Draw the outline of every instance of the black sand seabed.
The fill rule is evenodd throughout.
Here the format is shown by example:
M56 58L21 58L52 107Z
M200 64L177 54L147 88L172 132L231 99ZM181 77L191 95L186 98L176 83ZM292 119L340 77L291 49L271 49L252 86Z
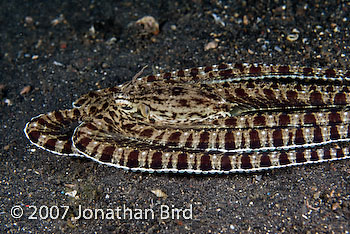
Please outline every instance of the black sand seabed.
M0 210L0 233L127 233L139 232L146 233L252 233L308 233L321 232L348 233L350 229L350 160L273 170L261 173L206 176L132 173L98 164L89 160L58 156L31 146L23 133L24 125L31 117L57 109L69 108L75 99L88 91L115 85L131 79L143 66L149 65L144 74L175 69L231 62L266 63L329 67L344 69L349 68L349 14L350 4L337 1L301 3L289 1L274 1L270 4L252 1L235 2L194 0L189 1L0 1L1 70L0 74L1 96L0 119L1 123ZM85 218L73 218L79 215L79 205L83 209L101 209L106 213L110 209L153 209L155 213L154 219L123 216L110 219L101 216L90 218L88 210ZM160 33L156 35L143 35L133 23L145 15L152 15L160 23ZM161 205L182 209L192 207L192 219L162 219L160 212ZM23 217L16 219L11 216L10 211L16 204L24 210ZM59 208L59 216L45 219L46 209L56 211L55 205ZM167 194L167 198L159 198L150 191L158 189ZM219 43L215 49L204 50L206 44L215 40ZM33 89L28 93L21 95L21 89L29 85ZM29 219L34 210L32 206L38 207L34 215L38 219ZM70 206L67 213L62 220L64 210L63 206ZM298 39L289 38L288 34L298 34Z

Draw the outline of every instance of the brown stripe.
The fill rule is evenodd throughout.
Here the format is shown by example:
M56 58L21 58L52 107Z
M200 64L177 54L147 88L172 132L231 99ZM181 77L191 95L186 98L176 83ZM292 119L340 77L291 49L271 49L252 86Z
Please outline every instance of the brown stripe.
M181 71L178 71L177 75L180 77L184 77L185 75L184 71L183 70L179 70Z
M177 164L177 169L180 170L184 169L188 169L187 153L186 155L186 153L182 153L178 155Z
M331 159L332 157L331 156L330 151L331 150L327 149L322 150L324 151L323 155L323 159Z
M287 98L290 103L296 103L297 101L297 97L298 95L296 91L290 90L286 92L286 94Z
M228 76L232 75L232 69L226 69L228 70L223 70L219 72L219 75L222 76Z
M266 121L265 116L256 116L254 119L253 124L254 122L254 126L258 127L259 126L264 126L266 125Z
M171 146L177 146L179 143L181 134L183 133L180 132L175 132L171 134L168 139L168 144Z
M347 104L346 101L346 95L343 93L337 93L334 98L334 104L339 105L343 105Z
M138 158L139 152L138 150L134 150L133 152L132 150L127 158L127 162L126 166L130 168L138 167L139 166L139 162Z
M184 106L189 107L191 106L188 104L188 100L184 99L180 99L179 102L180 106L186 107Z
M244 169L251 169L253 168L251 162L250 163L250 158L248 154L243 154L241 158L241 168Z
M57 139L49 139L44 143L43 147L44 147L50 150L55 151L56 149L56 147Z
M208 67L205 67L204 72L206 72L206 73L213 70L214 69L210 66L206 66Z
M85 137L86 138L82 138L76 145L78 149L85 149L83 150L82 150L83 152L91 141L92 141L91 138Z
M163 78L166 79L170 79L171 77L171 73L164 73Z
M328 69L324 71L324 74L328 77L336 77L336 73L335 70L331 69Z
M316 119L313 113L307 113L306 115L305 113L304 119L304 123L307 124L316 124Z
M64 122L64 118L61 112L62 111L56 111L55 110L54 115L57 121L63 123Z
M297 151L296 154L296 162L298 163L302 163L308 161L305 159L304 152L305 151Z
M161 169L162 167L162 153L160 152L157 152L153 153L152 157L151 161L152 159L150 167L153 169Z
M286 114L281 114L279 117L279 125L282 126L288 126L290 123L290 116Z
M269 158L268 153L263 153L260 159L260 166L263 167L270 167L272 165L270 160L270 156Z
M212 169L210 156L208 155L202 155L200 163L200 170L205 171L211 170Z
M231 117L226 119L225 120L225 125L228 126L236 126L237 119L235 117Z
M295 139L295 144L300 144L298 145L302 144L305 144L305 141L302 130L303 129L299 128L296 130Z
M263 89L263 93L264 93L267 99L269 99L269 101L272 101L276 99L276 97L273 90L269 89Z
M237 96L237 97L241 98L245 98L249 95L245 92L245 90L241 88L237 88L236 87L235 92Z
M322 100L322 95L321 93L317 91L314 91L310 93L310 103L313 105L322 105L324 104Z
M314 129L314 141L315 143L319 143L323 141L321 128L318 126L317 125Z
M40 138L41 132L39 131L33 130L35 131L30 131L28 134L29 138L32 142L37 143L39 138Z
M339 135L337 126L331 126L330 133L330 137L333 141L334 140L340 139L340 135Z
M209 138L209 133L205 131L200 134L200 138L198 146L199 149L206 149L208 148Z
M53 124L49 124L47 121L40 117L41 118L36 119L37 123L40 125L45 126L49 126Z
M284 74L289 74L290 73L289 70L289 66L279 66L278 71L279 73Z
M276 129L273 133L272 138L273 136L273 145L276 147L283 146L282 131L281 129Z
M225 153L221 158L221 170L228 171L232 169L231 161L230 160L230 155L232 154L228 153ZM232 156L231 157L232 159Z
M314 75L313 74L313 69L311 68L303 68L303 75L308 76Z
M63 148L61 152L65 154L69 154L73 153L72 148L72 143L73 142L69 141L65 143Z
M145 137L150 138L153 134L153 129L152 128L148 128L148 129L143 130L140 134L141 137Z
M181 87L175 87L177 86L173 87L170 91L171 91L170 95L174 96L178 96L183 94L183 88Z
M100 158L100 161L105 162L111 162L111 160L113 156L114 150L115 152L115 147L113 146L108 146L104 148L102 152L102 154Z
M256 148L260 148L261 146L259 136L257 131L253 129L253 131L252 129L249 133L250 137L250 147L254 149Z
M147 77L147 82L152 82L156 80L156 77L153 75L151 75Z
M291 163L289 159L287 154L285 152L281 152L279 157L279 161L280 165L286 165Z
M339 158L343 158L344 156L343 150L341 149L337 149L336 153L336 157Z
M251 66L249 70L249 73L252 74L256 74L257 75L261 73L261 67L259 66L257 67Z
M95 125L91 123L88 123L85 125L88 129L93 130L98 130L98 129Z
M83 98L79 100L79 101L75 103L74 102L75 106L79 107L87 101L87 99Z
M339 113L335 112L331 112L331 114L330 112L328 116L329 122L330 123L339 123L341 122L341 118Z
M231 131L227 131L227 133L225 135L225 149L228 150L235 149L234 137L232 132Z
M198 73L199 72L197 68L192 68L190 72L190 73L192 76L196 76Z

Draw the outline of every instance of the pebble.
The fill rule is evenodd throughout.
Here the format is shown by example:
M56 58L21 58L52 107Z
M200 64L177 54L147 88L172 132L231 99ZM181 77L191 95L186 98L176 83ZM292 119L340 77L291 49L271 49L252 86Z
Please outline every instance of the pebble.
M12 106L13 104L13 102L9 99L5 99L4 102L6 104L9 106Z
M243 18L243 23L244 25L248 25L249 24L249 20L247 15L244 15Z
M151 34L157 35L159 32L159 24L155 19L153 16L145 16L140 19L136 21L137 26L138 25L142 25L144 30L148 33L153 33Z
M101 66L103 69L109 68L109 64L104 62L103 62Z
M51 22L52 25L55 26L59 24L64 21L64 17L62 13L58 18L56 18L53 20Z
M332 210L334 211L342 207L340 205L337 201L336 203L333 203L332 206Z
M54 65L63 67L64 65L62 63L55 61L53 61L53 63Z
M77 198L76 196L77 194L77 190L72 190L74 191L65 192L65 196L66 195L70 197Z
M299 37L299 34L290 34L288 35L287 36L287 40L292 42L296 41Z
M25 23L28 24L32 24L34 21L32 17L30 16L26 16L25 19Z
M218 16L214 13L210 14L212 15L216 24L221 24L219 25L225 26L225 22Z
M2 148L6 151L8 151L10 148L10 144L5 146Z
M212 41L208 43L204 46L204 50L207 51L208 50L217 48L218 44L218 42L216 41Z
M299 34L300 32L298 29L294 28L293 27L292 33L294 33Z
M151 190L151 192L157 196L159 198L166 198L167 196L167 194L162 191L163 190L157 189L155 190Z
M273 48L278 52L282 52L282 49L280 47L276 46Z
M27 85L28 86L23 87L21 91L20 90L20 95L24 95L29 93L31 90L31 86Z

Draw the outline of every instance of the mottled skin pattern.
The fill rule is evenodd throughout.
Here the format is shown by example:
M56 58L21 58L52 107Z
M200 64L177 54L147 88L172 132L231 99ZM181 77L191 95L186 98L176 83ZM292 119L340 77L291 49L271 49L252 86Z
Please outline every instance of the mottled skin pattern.
M274 66L239 64L222 64L224 65L195 68L137 78L120 86L88 93L73 103L74 109L51 112L35 117L26 125L24 132L33 144L57 154L83 156L105 164L135 171L160 172L213 173L247 172L288 166L349 158L350 138L350 112L348 108L350 101L350 73L329 69L302 68L285 66Z

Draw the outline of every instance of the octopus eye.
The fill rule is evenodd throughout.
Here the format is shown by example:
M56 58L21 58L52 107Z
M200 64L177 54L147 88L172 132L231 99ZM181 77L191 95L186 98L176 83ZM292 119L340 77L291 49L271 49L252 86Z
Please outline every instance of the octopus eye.
M149 106L148 106L144 104L140 104L139 106L139 110L142 116L146 118L149 118L150 113L150 109Z
M124 110L131 110L132 108L132 106L128 105L123 105L120 107Z

